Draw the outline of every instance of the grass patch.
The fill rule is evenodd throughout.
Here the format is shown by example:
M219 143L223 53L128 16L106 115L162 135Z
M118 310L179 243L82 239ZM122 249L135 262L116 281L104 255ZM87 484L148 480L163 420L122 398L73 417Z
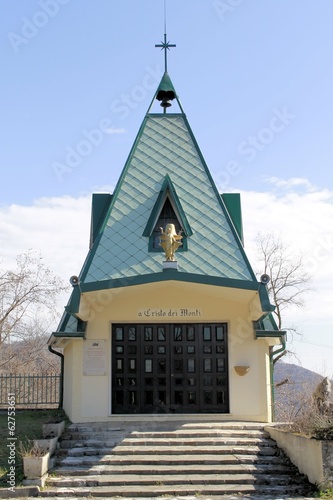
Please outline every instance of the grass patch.
M328 500L332 500L333 498L333 489L329 489L329 490L318 492L315 496L316 498L320 498Z
M23 478L23 463L20 454L20 442L23 446L27 446L29 440L38 439L42 439L42 424L61 419L68 420L64 412L57 410L17 410L15 417L16 430L15 435L16 439L15 444L15 450L16 454L15 461L16 486L21 485ZM7 445L11 442L8 438L10 438L8 427L8 420L7 411L0 412L0 487L8 487L7 481L8 479L7 474L9 470L8 457L9 459L9 449Z

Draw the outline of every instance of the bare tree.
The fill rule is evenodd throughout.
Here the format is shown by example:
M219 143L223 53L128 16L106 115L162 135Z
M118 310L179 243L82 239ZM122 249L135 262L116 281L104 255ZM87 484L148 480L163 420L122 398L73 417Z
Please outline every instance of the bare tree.
M50 335L51 326L47 319L36 315L36 317L31 319L25 328L25 333L24 340L17 340L13 342L7 342L3 344L0 350L0 373L9 373L13 374L26 373L44 375L42 374L58 373L60 369L59 358L50 353L47 347L47 341Z
M261 272L270 275L270 281L267 286L268 293L271 301L275 307L275 311L273 313L279 329L285 329L295 333L299 333L295 327L287 327L284 323L283 316L284 310L294 307L304 307L304 295L312 289L309 285L312 279L310 274L306 270L302 254L296 252L292 249L278 237L271 233L268 234L259 234L257 238L258 252L258 266ZM286 353L286 351L275 358L275 362Z
M13 341L24 340L29 336L37 314L41 318L47 318L48 323L52 323L56 314L56 308L57 298L66 288L60 278L53 274L44 263L42 257L31 250L17 256L16 268L12 270L0 270L0 350L7 344Z

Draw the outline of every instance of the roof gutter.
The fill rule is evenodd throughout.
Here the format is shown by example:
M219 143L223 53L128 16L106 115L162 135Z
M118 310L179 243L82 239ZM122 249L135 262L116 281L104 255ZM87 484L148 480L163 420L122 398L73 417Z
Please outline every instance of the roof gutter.
M61 360L61 371L60 376L59 395L59 409L63 409L63 403L64 383L64 356L63 354L59 352L54 350L51 345L48 345L48 350L53 354L57 355Z
M276 356L280 354L286 350L286 332L279 332L283 334L280 337L281 342L282 346L274 352L272 346L269 351L270 363L270 379L271 391L272 411L272 421L275 421L275 400L274 379L274 361L276 357Z

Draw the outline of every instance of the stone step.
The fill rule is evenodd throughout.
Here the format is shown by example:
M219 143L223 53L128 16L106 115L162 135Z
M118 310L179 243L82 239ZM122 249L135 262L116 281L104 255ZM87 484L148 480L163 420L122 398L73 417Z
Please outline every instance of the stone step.
M59 455L70 457L97 456L122 455L142 455L140 454L161 456L166 455L183 455L195 453L197 455L222 455L231 453L236 454L275 456L277 453L277 449L275 446L265 445L266 446L235 445L231 446L218 444L212 446L206 445L202 445L198 446L194 445L155 445L157 446L141 445L137 446L131 445L128 446L121 444L112 448L108 448L86 447L82 446L75 448L61 449Z
M132 464L125 467L122 465L98 465L81 467L81 468L67 466L59 467L53 472L54 477L63 476L111 475L124 474L141 474L154 475L162 474L175 475L179 473L179 469L173 465L149 464ZM272 464L240 464L236 462L232 464L225 463L221 464L183 464L181 468L183 474L191 475L192 474L244 474L248 473L265 474L271 473L272 469ZM289 465L278 464L274 464L274 475L284 474L288 474L291 470Z
M183 417L176 420L174 420L174 415L164 414L166 415L149 415L148 420L138 420L133 422L122 420L116 424L111 422L74 423L70 424L66 429L70 431L78 431L91 432L100 431L117 432L132 428L133 430L152 429L163 430L178 429L182 428L189 429L193 428L197 429L210 428L222 428L240 430L238 429L253 430L263 429L268 423L257 422L210 420L204 420L206 415L202 415L202 419L198 421L190 421Z
M71 457L84 456L109 455L113 454L116 447L107 448L99 447L101 448L93 447L84 447L80 446L80 447L73 448L69 448L67 451L66 456Z
M261 455L232 455L229 450L229 454L219 455L213 453L205 455L200 454L172 455L149 455L145 454L129 455L104 455L68 457L59 461L58 465L63 466L76 467L86 466L90 467L98 465L108 465L131 466L134 464L147 465L171 465L175 467L186 465L197 465L208 464L212 465L227 464L250 464L273 465L283 465L285 461L284 457Z
M255 430L260 430L264 431L265 424L261 423L249 422L228 422L230 421L222 422L212 422L206 421L208 422L186 422L182 423L181 428L184 429L221 429L240 430L244 430L248 431Z
M267 438L264 439L260 438L240 438L218 437L192 437L188 438L184 437L155 437L151 438L147 437L142 438L134 437L135 438L129 437L122 440L122 446L164 446L212 446L214 447L218 445L232 446L237 446L256 445L264 447L267 446L274 447L276 443L272 440Z
M274 447L275 445L274 441L269 439L247 438L225 438L217 437L211 438L207 437L205 438L201 437L196 439L194 437L188 438L178 438L174 439L170 438L146 438L142 439L129 437L119 441L99 440L90 439L83 441L79 441L65 440L60 442L60 447L62 450L66 450L82 448L95 448L112 449L116 446L121 444L125 446L157 446L162 445L175 446L179 445L186 446L214 446L218 445L235 446L256 445L264 447L269 446Z
M121 437L119 440L99 440L95 439L79 440L61 440L59 444L60 444L60 448L65 449L84 447L88 447L88 448L92 447L97 448L112 448L118 444L122 441Z
M188 484L183 485L149 485L138 487L137 485L129 486L117 486L113 487L111 492L109 487L102 487L64 488L47 488L39 492L39 497L65 497L63 498L102 497L106 498L115 497L127 497L136 498L170 496L193 496L197 497L201 495L221 496L229 494L242 495L250 494L263 495L271 499L276 499L286 495L291 496L296 494L303 495L305 490L299 485L274 486L264 485L242 484L207 485L203 484L194 485Z
M201 422L165 421L144 420L140 422L124 422L113 426L107 423L87 424L72 424L62 436L61 447L57 451L56 466L40 496L74 499L86 497L107 498L121 497L125 498L182 497L190 496L194 498L206 495L212 499L226 495L265 495L271 499L306 493L309 484L299 475L263 429L263 424L258 423L205 421Z
M112 424L104 422L105 423L101 423L81 424L71 424L67 426L65 432L84 432L88 433L95 432L109 432L107 433L116 432L120 432L124 431L124 427L122 426L113 426Z
M140 488L146 485L152 486L167 485L184 485L188 484L195 485L204 485L245 484L266 484L289 485L291 481L289 474L285 475L265 474L250 474L246 473L242 474L205 474L204 481L203 480L202 474L194 474L188 475L181 473L172 475L158 474L151 476L127 474L109 475L95 475L71 477L51 477L48 481L48 487L63 487L70 488L75 487L128 486L136 485ZM294 478L294 485L297 478ZM300 479L296 482L299 483Z
M207 438L212 440L215 438L236 439L240 440L245 439L254 439L263 440L270 439L268 434L262 432L248 433L245 431L234 432L218 431L212 431L206 430L197 432L193 431L148 432L136 432L117 434L100 434L96 433L82 434L64 434L59 442L61 447L66 448L73 446L73 443L96 443L96 447L100 442L109 443L119 443L123 438L134 439L176 439Z
M64 441L69 440L69 441L86 440L92 439L97 440L120 440L130 433L128 431L118 432L106 432L108 431L102 432L66 432L62 434L60 441Z
M250 431L246 430L213 429L200 429L202 430L194 429L179 429L171 431L155 431L151 432L145 431L132 431L129 435L130 437L149 438L157 438L161 437L170 438L179 437L183 438L198 437L224 437L239 438L243 437L248 438L248 437L255 438L269 438L269 433L265 431L257 430Z
M131 429L111 429L99 427L81 427L83 428L69 426L62 435L61 440L87 440L91 439L98 440L116 440L121 439L127 435L146 435L151 434L151 437L157 437L164 435L171 438L174 435L184 435L184 437L190 437L194 434L200 437L204 437L208 435L225 436L240 437L244 436L261 437L269 437L269 435L263 428L250 430L251 429L237 428L233 429L215 425L209 424L209 427L205 426L195 427L187 427L192 424L187 424L176 428L156 429L156 426L145 426L139 430Z
M204 455L213 453L216 455L230 454L230 452L237 454L242 454L242 453L258 455L275 455L277 451L276 447L268 446L229 446L218 445L214 446L200 446L200 448L193 446L176 445L174 446L163 445L157 446L145 446L143 451L141 447L129 446L123 446L122 444L117 446L113 450L113 454L118 455L142 454L142 452L148 455L163 455L168 454L181 455L193 453ZM82 450L82 448L78 448L77 450ZM100 453L102 455L102 448Z
M149 421L136 425L120 427L114 427L110 424L93 424L89 426L82 424L72 424L68 426L62 436L64 438L70 437L75 439L83 436L87 439L92 436L103 439L112 437L112 435L122 435L129 432L163 432L203 432L207 431L210 432L243 433L248 434L252 432L258 433L259 432L267 435L263 424L249 423L237 423L220 422L216 423L212 422L200 423L171 422L154 422Z

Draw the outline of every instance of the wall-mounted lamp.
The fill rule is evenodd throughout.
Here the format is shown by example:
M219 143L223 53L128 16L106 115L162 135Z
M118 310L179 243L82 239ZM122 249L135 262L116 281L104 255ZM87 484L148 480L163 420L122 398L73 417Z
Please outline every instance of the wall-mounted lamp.
M239 376L243 376L247 374L249 371L250 367L248 366L234 366L234 368L236 372Z

